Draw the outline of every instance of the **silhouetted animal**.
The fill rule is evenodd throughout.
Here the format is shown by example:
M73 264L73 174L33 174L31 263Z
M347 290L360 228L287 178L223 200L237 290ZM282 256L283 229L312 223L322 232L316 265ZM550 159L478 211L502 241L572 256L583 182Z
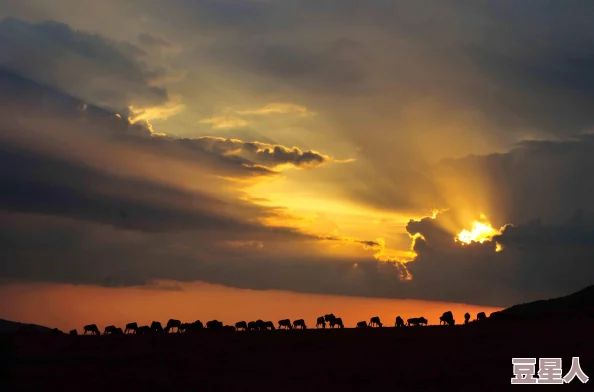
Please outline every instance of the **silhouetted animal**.
M199 320L194 321L196 322L190 323L188 330L195 331L201 329L205 328L204 327L203 323Z
M326 324L323 316L317 318L316 328L318 328L320 325L325 329Z
M361 321L357 323L356 327L359 328L366 328L367 326L367 325L366 321Z
M88 325L84 326L84 333L86 336L87 332L88 332L94 335L100 335L100 332L98 328L95 324L90 324L92 325Z
M440 326L441 324L454 325L455 323L455 319L454 321L453 315L451 311L446 311L448 312L444 312L442 316L440 318Z
M324 316L324 320L329 323L331 320L335 318L336 317L332 314L327 314Z
M425 325L427 324L427 320L423 317L418 317L420 318L409 318L407 321L407 326L413 326L411 325L417 326L425 324Z
M62 335L63 333L64 332L58 329L59 328L55 328L51 330L51 333L55 335Z
M469 313L465 313L464 317L465 323L466 324L468 324L469 321L471 316L470 315Z
M75 329L71 330L69 333L70 335L74 335L74 336L78 335L77 330Z
M164 331L162 326L160 322L156 321L153 321L151 324L150 328L152 332L156 332L159 333Z
M149 326L145 325L146 326L141 326L136 329L136 334L148 334L152 332L151 328Z
M223 327L223 323L217 320L211 320L206 323L206 327L209 329L222 329Z
M478 321L485 320L487 318L485 312L481 312L477 314L477 316L476 320Z
M250 321L248 324L248 330L257 330L258 328L258 326L256 322L254 321Z
M330 327L333 328L337 325L338 326L341 328L344 328L344 326L341 318L336 318L336 317L330 320Z
M285 329L292 329L292 325L290 320L288 319L283 319L278 322L279 328L280 329L282 329L282 327L285 327Z
M369 326L371 326L375 325L381 328L382 324L379 317L377 316L370 318Z
M305 329L307 328L304 320L302 319L298 319L293 322L293 326L296 330L299 326L301 329Z
M174 328L176 328L176 331L180 333L179 328L181 324L181 322L180 320L170 319L167 323L166 327L165 328L165 332L169 332Z
M138 326L136 322L134 322L126 324L126 327L124 333L128 333L134 331L134 333L136 333L138 328Z
M399 316L397 316L395 322L395 327L404 327L405 325L404 320Z
M248 327L246 322L244 321L240 321L235 324L235 328L238 330L242 329L242 330L246 331Z
M196 321L192 323L182 323L180 326L179 331L189 332L193 332L198 330L203 329L203 325L201 321L199 320Z
M113 332L114 335L123 335L123 331L122 328L118 328L120 327L116 328Z
M272 321L266 321L265 324L265 329L268 330L275 330L275 327Z
M104 335L113 334L113 333L116 329L117 328L113 325L109 325L111 326L106 326L104 330Z
M266 324L263 320L260 319L255 322L258 329L261 330L265 330L267 329Z
M230 325L226 325L221 329L228 331L236 331L236 328L234 326Z

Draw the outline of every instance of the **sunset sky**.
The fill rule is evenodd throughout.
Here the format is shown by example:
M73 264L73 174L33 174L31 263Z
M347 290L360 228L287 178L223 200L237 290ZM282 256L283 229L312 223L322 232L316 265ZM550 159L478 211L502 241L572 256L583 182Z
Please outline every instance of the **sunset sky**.
M594 26L594 3L588 0L545 1L371 0L3 0L0 7L0 317L72 329L87 323L123 323L128 318L216 318L230 323L250 312L272 318L313 318L337 308L351 323L379 314L385 317L427 315L434 317L446 310L491 311L518 303L568 294L594 283Z

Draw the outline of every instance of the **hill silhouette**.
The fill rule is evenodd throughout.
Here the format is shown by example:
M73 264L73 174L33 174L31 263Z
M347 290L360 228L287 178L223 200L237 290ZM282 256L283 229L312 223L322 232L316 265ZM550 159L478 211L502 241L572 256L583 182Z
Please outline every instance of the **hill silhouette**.
M501 311L492 313L490 319L508 319L531 318L529 319L540 318L547 318L585 316L589 316L594 317L594 285L585 288L579 291L566 296L514 305Z
M5 333L28 332L46 332L48 333L54 330L51 328L34 324L29 324L0 319L0 333Z

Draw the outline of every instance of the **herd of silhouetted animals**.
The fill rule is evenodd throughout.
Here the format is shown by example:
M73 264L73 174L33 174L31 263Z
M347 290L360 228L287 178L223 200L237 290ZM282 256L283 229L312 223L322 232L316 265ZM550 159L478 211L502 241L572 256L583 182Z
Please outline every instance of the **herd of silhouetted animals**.
M260 320L247 322L241 320L234 325L225 325L217 320L208 321L205 326L200 320L190 323L183 323L179 320L170 319L164 328L160 322L153 321L151 325L138 326L136 322L127 323L124 330L113 325L105 327L103 335L146 334L177 332L178 333L190 332L203 329L238 331L272 330L279 329L307 329L306 323L302 318L292 322L288 319L279 320L276 329L273 322ZM342 319L331 314L324 315L316 319L316 328L345 328ZM395 321L395 327L421 326L429 324L425 317L409 318L406 323L399 315ZM383 327L380 317L376 316L371 318L369 322L361 321L356 324L356 328ZM440 318L440 325L455 325L455 321L451 311L447 311ZM96 324L90 324L83 327L84 334L101 335L100 331ZM479 312L475 321L485 320L488 316L483 312ZM471 315L467 312L464 316L464 324L469 324ZM77 329L70 331L70 335L78 335ZM55 328L54 332L63 333Z

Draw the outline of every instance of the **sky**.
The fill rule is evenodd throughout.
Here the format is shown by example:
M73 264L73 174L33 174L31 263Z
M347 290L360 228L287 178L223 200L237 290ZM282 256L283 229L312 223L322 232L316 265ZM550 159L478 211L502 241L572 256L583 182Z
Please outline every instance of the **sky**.
M107 306L130 296L161 316L167 308L148 294L190 304L199 284L219 288L199 294L226 310L229 320L245 298L261 302L272 318L293 301L313 304L307 316L315 318L320 298L332 298L362 310L363 303L408 307L406 300L421 301L418 309L465 304L491 309L572 293L594 283L594 178L590 175L594 165L594 29L591 20L594 4L585 0L550 1L382 0L125 0L7 0L0 2L0 288L0 317L63 323L85 321L63 315L93 293L107 302L97 306L97 317L105 320ZM50 304L32 300L30 294L55 300Z

